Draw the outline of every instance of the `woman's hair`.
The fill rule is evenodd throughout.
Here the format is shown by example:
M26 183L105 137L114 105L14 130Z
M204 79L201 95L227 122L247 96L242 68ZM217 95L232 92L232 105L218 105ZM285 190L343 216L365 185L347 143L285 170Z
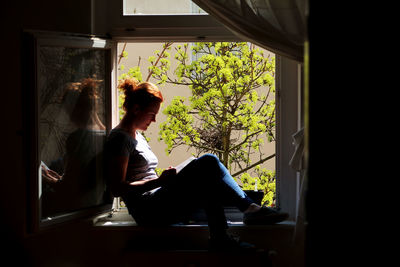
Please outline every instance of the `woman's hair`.
M136 79L130 78L120 81L118 88L123 90L125 96L125 100L123 104L124 111L129 111L136 103L142 109L148 107L152 103L162 103L164 100L162 94L156 85L152 83L148 82L143 82L139 83Z
M91 116L96 112L97 106L96 99L100 98L99 97L97 91L97 81L91 78L84 78L81 82L75 83L71 83L67 84L62 97L62 102L72 121L76 124L81 126L88 123Z

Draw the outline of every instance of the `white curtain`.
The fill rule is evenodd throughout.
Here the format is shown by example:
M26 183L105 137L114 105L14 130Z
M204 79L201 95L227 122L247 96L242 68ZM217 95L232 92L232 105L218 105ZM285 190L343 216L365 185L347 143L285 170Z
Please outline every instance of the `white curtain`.
M304 44L307 39L306 24L306 19L308 11L308 0L191 0L238 36L245 40L258 45L277 54L293 59L299 62L303 62L304 58ZM290 162L290 166L301 174L302 177L300 193L296 215L296 225L293 237L293 243L295 247L295 253L301 253L301 243L304 243L305 233L304 203L305 189L305 171L302 161L304 152L303 133L303 129L293 135L296 150Z
M230 30L243 39L258 45L277 54L302 62L304 57L304 43L306 39L306 24L307 0L192 0L199 6L219 21Z

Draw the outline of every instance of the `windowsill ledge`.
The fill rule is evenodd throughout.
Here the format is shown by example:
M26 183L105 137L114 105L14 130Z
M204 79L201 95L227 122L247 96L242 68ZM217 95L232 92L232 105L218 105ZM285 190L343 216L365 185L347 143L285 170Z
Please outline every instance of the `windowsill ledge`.
M119 211L115 212L110 216L110 213L99 215L93 219L93 226L98 227L105 227L112 228L127 227L144 228L146 227L139 226L128 212L126 208L121 208ZM285 221L272 225L245 225L242 220L242 213L237 210L233 208L225 208L229 228L230 227L239 228L266 229L285 229L290 230L294 229L295 225L295 221ZM168 227L187 228L207 228L207 224L204 220L200 220L200 221L188 223L189 224L174 224Z
M207 224L204 222L187 224L175 224L170 226L150 227L138 226L134 220L124 207L120 211L113 213L111 217L107 214L100 215L92 220L93 230L124 244L123 250L132 253L136 251L181 251L188 252L193 251L197 252L202 251L207 251L209 234ZM291 221L286 221L272 225L256 225L252 226L244 225L241 219L242 213L234 209L226 208L226 212L229 228L228 232L240 237L241 240L254 244L258 249L265 250L285 251L291 247L295 226L295 222Z

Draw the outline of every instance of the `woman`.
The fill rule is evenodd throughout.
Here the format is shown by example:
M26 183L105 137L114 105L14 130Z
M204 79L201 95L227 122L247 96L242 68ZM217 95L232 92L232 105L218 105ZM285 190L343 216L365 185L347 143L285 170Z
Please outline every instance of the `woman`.
M193 161L177 174L174 168L167 169L158 177L155 171L158 161L145 139L138 131L145 131L151 123L156 121L156 117L164 97L155 85L147 82L139 83L132 79L128 79L119 84L119 88L124 90L125 98L123 106L126 113L120 123L110 132L106 145L106 150L109 180L113 194L122 197L130 213L139 225L166 225L184 221L190 213L199 208L203 208L207 215L210 237L210 248L228 250L234 249L249 248L250 244L237 241L227 235L227 224L222 203L225 198L233 201L244 214L244 223L249 224L269 224L278 222L287 218L287 214L279 213L271 209L259 206L243 192L224 166L214 155L206 154Z

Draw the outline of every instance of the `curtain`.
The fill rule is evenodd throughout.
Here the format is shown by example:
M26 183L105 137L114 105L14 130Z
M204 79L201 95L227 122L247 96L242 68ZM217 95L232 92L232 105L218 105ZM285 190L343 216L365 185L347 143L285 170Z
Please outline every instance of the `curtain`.
M306 20L308 9L308 0L191 0L238 36L245 40L258 45L279 55L281 55L300 62L304 62L304 44L307 38L306 25ZM300 197L297 204L296 221L295 230L293 236L293 243L297 249L294 253L301 253L301 243L304 244L305 232L304 204L305 190L305 176L306 168L302 165L302 160L304 152L304 143L303 145L304 133L302 129L293 135L296 150L290 162L290 166L301 174L301 186Z
M307 0L193 0L196 4L220 22L238 36L245 40L258 45L277 54L302 62L304 57L304 43L306 39L306 20Z

